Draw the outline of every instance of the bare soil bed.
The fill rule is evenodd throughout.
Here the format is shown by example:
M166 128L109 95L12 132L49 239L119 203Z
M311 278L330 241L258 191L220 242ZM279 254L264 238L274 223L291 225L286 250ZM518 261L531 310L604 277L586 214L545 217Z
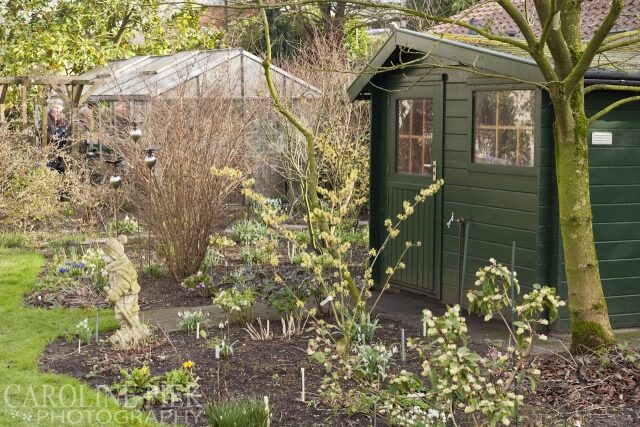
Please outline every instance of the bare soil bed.
M309 336L301 336L288 340L278 336L268 341L252 341L241 327L232 327L230 331L231 340L235 342L233 355L225 359L215 360L214 349L208 348L204 340L196 340L194 334L175 332L160 337L153 345L138 352L127 352L115 351L107 341L86 346L78 354L77 345L60 338L47 347L40 360L40 366L44 371L68 374L83 380L95 387L108 386L119 380L119 369L129 369L147 363L154 376L179 367L186 359L195 363L195 371L200 378L200 396L187 407L181 405L151 407L156 419L199 426L207 425L201 405L219 400L235 399L251 397L261 399L268 395L273 418L271 423L276 426L364 426L373 424L366 416L347 417L334 414L331 409L313 402L324 373L322 366L310 360L306 351ZM387 344L399 344L399 326L390 322L382 322L376 335ZM417 355L409 353L405 363L401 362L399 353L395 356L393 370L405 369L418 372L421 366ZM301 368L305 368L307 403L301 401Z

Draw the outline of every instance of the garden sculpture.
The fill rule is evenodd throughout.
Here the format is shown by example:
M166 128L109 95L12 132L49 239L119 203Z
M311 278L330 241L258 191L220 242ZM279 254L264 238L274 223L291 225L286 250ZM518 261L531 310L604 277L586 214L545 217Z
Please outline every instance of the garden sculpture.
M123 245L118 239L107 239L104 250L105 267L108 274L108 285L105 289L107 296L107 300L115 305L115 316L120 324L120 329L110 337L110 341L117 347L125 349L135 347L146 340L151 334L149 328L140 321L139 314L138 295L140 287L137 281L137 275L134 265L125 254Z

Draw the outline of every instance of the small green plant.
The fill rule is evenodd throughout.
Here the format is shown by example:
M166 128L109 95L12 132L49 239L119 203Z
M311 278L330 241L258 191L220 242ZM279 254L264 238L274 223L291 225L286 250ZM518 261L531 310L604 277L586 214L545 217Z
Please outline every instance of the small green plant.
M181 284L182 287L192 292L196 292L203 296L207 296L211 294L214 288L212 284L212 280L209 274L198 271L197 273L190 276L185 279Z
M272 249L267 245L256 245L258 246L247 247L243 248L241 252L241 257L245 264L252 265L266 265L270 263L275 254Z
M128 370L120 369L120 380L110 387L124 400L124 408L144 408L152 405L179 402L184 397L196 396L199 378L194 371L194 362L185 360L181 368L169 371L162 376L152 376L150 368L146 365Z
M93 330L89 323L88 318L84 318L83 320L76 325L76 330L81 341L83 343L87 345L91 343L93 335Z
M0 236L0 247L11 248L31 248L32 245L29 239L25 234L17 233L2 233Z
M217 249L212 247L209 247L206 252L200 266L200 270L207 271L213 267L218 265L224 259L224 255Z
M283 213L283 208L282 201L277 198L265 198L263 203L251 203L251 210L252 216L260 220L261 220L266 210L267 210L279 213Z
M47 271L36 287L41 288L54 290L67 289L77 287L88 286L96 291L101 292L107 284L108 279L101 249L88 249L82 256L73 248L61 250L59 254L55 255L52 262L50 263Z
M136 234L139 230L139 223L135 219L131 219L128 215L121 221L117 222L117 223L113 221L109 222L108 227L109 231L113 232L117 230L118 234L127 235L132 235Z
M98 291L103 291L108 282L108 274L105 269L104 252L100 249L89 248L82 256L82 260L85 265L85 271L90 276L92 285L93 288Z
M166 372L162 380L165 387L165 391L169 396L171 402L176 402L181 400L181 396L194 396L199 386L199 377L196 376L194 370L195 363L189 360L188 360L183 363L181 368L176 369Z
M152 278L157 279L165 277L169 274L166 268L159 264L151 264L144 267L142 272L142 276L148 278Z
M134 368L129 371L124 369L120 369L120 380L111 386L112 390L119 396L125 399L124 407L129 408L141 408L148 404L152 405L162 401L162 397L160 394L160 377L151 375L150 369L146 364L138 368Z
M248 245L262 239L266 239L269 235L269 231L263 224L251 219L246 219L240 221L233 225L229 232L231 238L235 241L243 245Z
M236 342L230 342L225 335L224 338L213 338L207 342L207 348L213 349L218 348L220 358L228 358L232 356L234 352L233 348Z
M347 242L353 245L357 245L363 247L368 247L369 241L369 237L368 228L367 227L363 228L360 228L356 230L352 230L352 229L339 232L340 237L342 242Z
M349 335L353 337L354 343L358 343L363 345L372 343L374 338L375 333L378 328L378 319L371 320L371 315L366 312L360 312L355 321L349 324L352 329Z
M290 289L286 288L282 288L273 292L268 296L267 300L270 305L276 310L279 316L285 316L285 317L290 315L298 310L297 301L302 299L297 295L293 293Z
M183 312L178 312L178 318L177 323L178 329L184 332L196 332L199 323L201 331L205 330L207 325L210 323L210 319L208 317L208 313L204 313L200 310L194 311L189 311L187 310Z
M221 284L230 285L234 288L238 288L242 289L251 286L251 284L255 282L256 278L256 274L247 266L243 266L227 274L222 280Z
M82 233L64 233L66 234L52 236L46 240L46 246L51 249L64 249L76 246L83 242L87 240L88 236Z
M253 288L248 287L244 291L240 291L235 288L221 291L217 296L213 298L213 303L217 305L226 313L230 320L245 323L251 319L253 306L256 300L256 296Z
M235 427L239 426L266 427L270 424L270 414L265 402L258 400L247 400L243 401L218 403L207 405L205 409L210 427Z
M354 374L362 379L370 382L379 381L384 381L387 376L387 369L394 354L397 353L397 347L388 348L382 344L372 345L363 344L355 347L356 356L354 362Z

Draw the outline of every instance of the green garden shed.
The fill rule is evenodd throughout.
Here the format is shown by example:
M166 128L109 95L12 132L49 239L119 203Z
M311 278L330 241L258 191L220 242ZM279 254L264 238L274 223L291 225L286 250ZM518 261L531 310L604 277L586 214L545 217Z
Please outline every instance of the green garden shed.
M558 220L552 128L553 113L549 96L534 83L544 81L533 60L505 51L502 46L479 47L476 36L445 37L397 28L363 73L356 78L348 90L351 99L371 100L371 161L370 246L378 248L386 235L383 221L401 212L403 200L412 200L418 190L429 185L437 177L446 180L440 194L419 207L384 254L375 272L378 283L382 280L386 266L392 264L402 252L405 240L422 241L422 247L411 249L404 260L408 268L395 274L391 285L426 295L447 304L458 303L463 290L473 286L475 272L492 257L509 266L515 241L515 264L524 292L535 283L554 285L566 296L561 243ZM633 102L614 110L594 123L590 130L590 174L595 238L601 276L612 325L617 328L640 326L640 102ZM605 83L609 84L640 85L640 73L619 72L596 64L586 74L585 84ZM586 96L587 114L592 114L613 101L631 95L621 91L597 91ZM637 53L619 54L626 63L637 57ZM461 278L463 258L466 262L466 274ZM560 324L568 321L566 312Z

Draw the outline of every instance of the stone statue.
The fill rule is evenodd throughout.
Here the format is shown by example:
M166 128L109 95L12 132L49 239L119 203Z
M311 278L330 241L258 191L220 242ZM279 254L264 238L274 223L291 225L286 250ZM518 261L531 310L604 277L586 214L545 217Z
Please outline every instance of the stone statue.
M123 245L118 239L107 239L104 249L104 258L108 275L108 284L105 288L107 295L107 300L115 305L115 316L120 324L120 329L110 337L110 341L117 347L125 349L135 347L150 337L151 333L148 327L140 321L139 314L138 295L140 287L137 281L137 275L134 265L125 254Z

